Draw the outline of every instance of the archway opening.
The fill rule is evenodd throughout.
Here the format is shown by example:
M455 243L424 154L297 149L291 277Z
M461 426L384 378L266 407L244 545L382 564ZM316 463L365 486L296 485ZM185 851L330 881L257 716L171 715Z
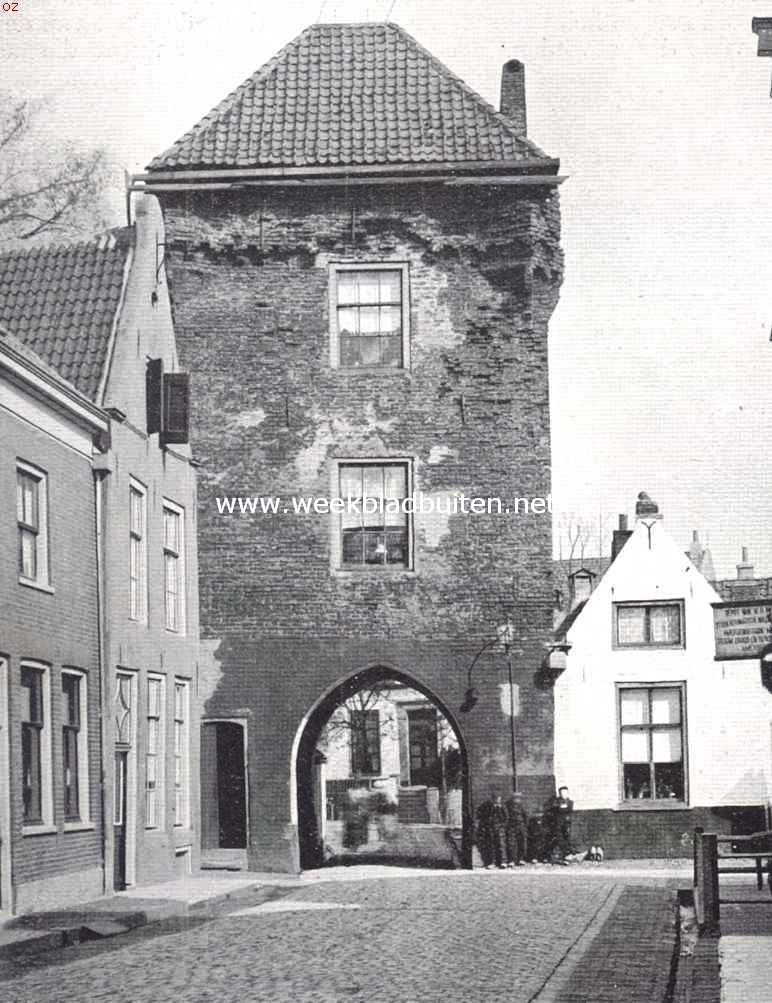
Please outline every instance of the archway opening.
M451 711L422 682L386 666L372 666L347 678L322 697L310 712L298 742L295 765L298 831L301 870L348 863L383 863L445 867L470 867L471 855L468 762L462 735Z

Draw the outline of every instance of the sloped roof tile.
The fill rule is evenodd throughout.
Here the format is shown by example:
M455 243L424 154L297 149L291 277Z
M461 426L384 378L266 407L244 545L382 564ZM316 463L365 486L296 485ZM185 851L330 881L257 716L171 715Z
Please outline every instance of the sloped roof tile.
M122 298L126 266L133 239L132 228L118 228L90 241L0 254L0 324L90 399L95 400L105 363L114 321Z
M202 120L147 167L150 172L241 167L313 167L357 165L427 165L445 162L487 162L549 159L538 147L517 132L512 124L395 23L362 24L316 24L308 28L214 108Z

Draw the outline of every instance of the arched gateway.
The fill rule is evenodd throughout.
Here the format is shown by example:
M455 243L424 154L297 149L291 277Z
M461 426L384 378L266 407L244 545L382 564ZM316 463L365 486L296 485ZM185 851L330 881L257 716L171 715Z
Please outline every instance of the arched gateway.
M453 712L430 688L412 676L386 665L377 664L358 671L338 682L315 703L300 725L293 747L292 814L297 823L300 867L305 870L319 867L326 863L321 830L323 826L324 798L320 796L320 756L318 748L323 731L334 712L357 693L390 683L399 683L422 694L440 712L451 728L458 747L462 790L462 828L461 855L464 866L471 866L472 828L468 757L463 735Z

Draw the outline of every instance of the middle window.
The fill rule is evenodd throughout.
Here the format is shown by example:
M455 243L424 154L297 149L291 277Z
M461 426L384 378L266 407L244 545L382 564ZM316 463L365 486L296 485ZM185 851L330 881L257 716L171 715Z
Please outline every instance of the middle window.
M406 334L407 316L405 287L407 276L406 266L350 266L336 265L332 272L332 308L334 312L334 330L337 343L337 358L333 358L333 365L345 368L375 367L382 368L402 368L407 366Z
M403 502L408 496L408 464L396 463L346 463L339 466L339 494L343 502L340 539L340 566L374 565L409 566L409 515Z

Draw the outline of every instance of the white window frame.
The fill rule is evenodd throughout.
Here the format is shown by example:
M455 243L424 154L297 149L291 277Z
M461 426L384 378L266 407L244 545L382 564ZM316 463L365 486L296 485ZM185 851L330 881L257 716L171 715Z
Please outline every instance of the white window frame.
M148 673L146 682L145 749L145 827L150 830L164 831L166 823L166 805L165 790L166 768L166 678L164 674ZM155 714L151 713L152 708L150 699L151 683L158 683L159 705ZM157 720L157 747L152 752L150 742L151 720ZM150 789L151 762L155 773L154 781L155 787Z
M332 574L336 576L368 575L381 576L397 576L412 575L416 574L414 537L415 533L415 512L408 513L407 522L408 561L406 565L391 564L377 564L347 565L342 563L342 540L341 517L340 513L330 512L331 537L330 566ZM330 464L330 499L337 499L340 495L340 467L351 466L374 466L401 465L406 468L407 488L407 497L412 497L414 490L414 465L412 457L400 456L370 456L336 457Z
M656 600L628 601L614 602L612 606L612 649L617 650L671 650L684 649L686 645L685 606L684 599L658 599ZM645 639L639 642L619 642L619 609L641 608L645 611L662 607L674 607L679 609L679 638L677 642L668 642L660 643ZM650 623L647 617L646 624Z
M23 822L22 829L23 835L32 835L40 833L56 831L54 823L53 784L51 677L51 668L48 664L26 659L20 663L19 689L25 689L21 685L21 670L28 669L40 672L41 679L42 726L40 732L41 811L41 820L37 822ZM19 735L21 739L21 727Z
M60 677L70 676L79 679L79 726L77 744L78 770L78 808L79 818L75 820L65 820L64 825L65 831L76 830L91 826L90 799L90 790L88 729L88 675L85 671L70 667L63 667ZM61 723L62 741L64 733L64 718ZM64 755L64 748L62 744L62 763Z
M640 810L660 810L664 807L683 809L689 806L689 762L687 688L686 680L636 681L616 682L616 693L617 756L619 775L620 809ZM635 728L635 726L622 726L622 694L627 691L652 691L658 689L668 689L680 691L680 732L683 778L683 798L626 798L622 741L623 727ZM647 729L649 736L657 726L650 722L639 727ZM653 760L649 759L650 771Z
M175 794L174 827L178 829L189 829L191 824L190 812L190 680L175 676L174 681L174 784Z
M147 487L133 478L129 480L129 506L128 510L129 532L129 620L146 625L148 621L148 543L147 534L148 524L147 501ZM132 525L132 498L135 493L141 498L141 524L139 537ZM132 553L134 549L135 540L139 541L136 574L134 574Z
M339 262L329 263L328 297L329 301L330 361L331 367L349 372L360 372L385 374L409 370L411 366L410 349L410 299L409 266L408 262L403 261L383 260L385 261ZM402 297L401 307L402 317L402 366L371 366L355 367L343 366L340 361L340 344L338 324L338 304L337 299L338 275L347 271L396 271L400 273Z
M162 498L162 531L164 614L165 630L184 636L186 632L186 573L185 550L186 537L185 528L185 509L167 498ZM177 620L176 626L170 625L166 570L167 564L167 557L175 557L177 586L175 615ZM176 515L178 520L178 529L177 552L167 549L165 528L167 512Z
M35 539L35 554L36 572L34 576L27 576L23 574L20 560L18 567L18 580L20 584L46 591L53 591L51 586L49 542L49 519L48 476L45 471L27 462L17 458L16 463L17 491L17 545L21 549L21 535L24 528L19 509L19 501L18 482L20 473L37 481L37 523Z

